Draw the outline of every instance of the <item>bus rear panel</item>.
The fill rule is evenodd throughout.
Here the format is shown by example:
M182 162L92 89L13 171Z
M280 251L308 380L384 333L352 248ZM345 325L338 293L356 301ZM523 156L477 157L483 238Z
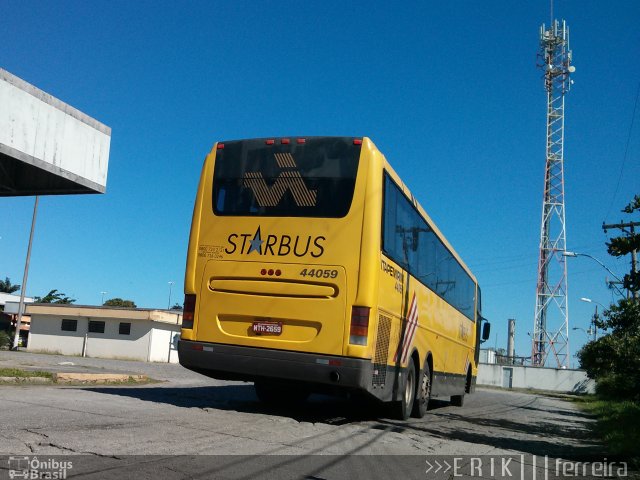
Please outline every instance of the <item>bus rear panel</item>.
M193 309L193 324L183 325L180 360L184 366L216 378L254 381L261 378L280 378L312 384L362 389L371 365L366 353L358 355L349 349L350 321L357 288L365 188L356 189L360 171L361 138L292 138L288 139L260 139L218 143L206 159L196 202L188 256L185 290Z

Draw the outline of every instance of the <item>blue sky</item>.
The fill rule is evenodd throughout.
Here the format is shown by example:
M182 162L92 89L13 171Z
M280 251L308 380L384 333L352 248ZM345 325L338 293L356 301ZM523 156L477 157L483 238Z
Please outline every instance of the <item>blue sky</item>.
M113 128L106 195L41 197L27 295L43 295L55 287L85 304L100 304L101 296L130 298L143 307L167 307L170 281L174 281L172 302L181 301L185 258L193 201L203 159L215 141L252 137L302 135L366 135L373 139L477 276L483 288L484 313L493 323L491 346L505 347L508 317L517 319L517 354L529 355L533 319L544 166L546 98L536 60L540 24L549 22L549 1L373 2L75 2L0 1L0 66ZM576 71L566 107L565 175L568 248L598 257L620 276L628 270L628 261L607 257L601 223L623 219L620 209L640 190L640 111L630 129L640 74L640 2L630 1L554 1L555 14L569 23ZM0 219L0 277L21 283L34 198L3 198ZM588 258L574 258L569 265L570 325L586 329L594 307L578 300L586 296L607 305L613 297L604 285L606 272ZM571 331L572 354L587 339L583 331Z

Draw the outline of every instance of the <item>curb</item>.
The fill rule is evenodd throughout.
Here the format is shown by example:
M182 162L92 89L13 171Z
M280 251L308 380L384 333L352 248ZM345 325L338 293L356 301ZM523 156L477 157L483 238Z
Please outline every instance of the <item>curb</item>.
M0 383L30 384L53 384L53 379L48 377L0 377Z
M134 374L117 374L73 373L54 373L53 378L56 383L86 383L97 384L117 382L121 383L130 382L141 382L149 380L148 375Z
M105 374L83 373L53 373L51 377L18 377L6 376L0 377L0 383L21 384L40 384L44 385L57 384L84 384L135 383L145 382L150 380L147 375L135 374Z

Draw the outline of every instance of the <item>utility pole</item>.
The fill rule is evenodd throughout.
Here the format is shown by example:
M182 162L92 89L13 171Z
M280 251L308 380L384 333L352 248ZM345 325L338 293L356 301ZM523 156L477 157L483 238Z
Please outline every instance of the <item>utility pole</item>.
M592 318L591 325L591 334L593 335L593 339L594 343L597 339L597 323L599 319L598 309L598 305L596 305L595 308L595 312Z
M616 224L605 224L603 223L602 227L606 235L608 229L618 229L631 237L635 237L635 227L640 227L640 222L629 222L625 223L621 222ZM633 275L636 275L638 271L637 258L637 250L634 248L631 252L632 259L631 260L631 271ZM631 296L636 299L638 299L639 293L638 291L631 292L631 291L628 287L627 292L627 299ZM630 230L625 230L628 228Z
M569 322L567 288L567 265L563 254L566 250L566 235L564 189L564 119L565 96L573 82L569 77L576 69L571 65L572 53L569 46L569 29L564 19L561 23L553 19L548 29L543 24L540 30L540 66L544 72L544 85L547 93L546 138L546 163L542 215L540 236L533 337L531 358L533 366L545 366L550 352L554 355L558 367L569 367Z
M12 347L13 350L17 350L19 346L21 323L22 325L22 319L25 308L25 304L24 299L27 286L27 282L30 263L31 253L34 233L37 214L37 210L39 201L39 196L36 196L34 206L31 226L24 272L18 311L18 315L15 334Z

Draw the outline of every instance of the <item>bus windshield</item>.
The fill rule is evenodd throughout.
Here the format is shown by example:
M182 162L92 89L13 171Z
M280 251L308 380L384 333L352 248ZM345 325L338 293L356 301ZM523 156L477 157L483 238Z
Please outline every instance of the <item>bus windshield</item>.
M214 214L221 216L313 217L338 218L346 216L352 203L360 153L360 146L355 144L352 137L320 138L306 138L303 142L269 141L262 139L227 142L217 149L214 173L212 199Z

